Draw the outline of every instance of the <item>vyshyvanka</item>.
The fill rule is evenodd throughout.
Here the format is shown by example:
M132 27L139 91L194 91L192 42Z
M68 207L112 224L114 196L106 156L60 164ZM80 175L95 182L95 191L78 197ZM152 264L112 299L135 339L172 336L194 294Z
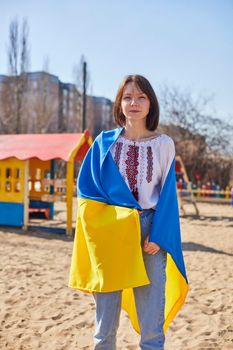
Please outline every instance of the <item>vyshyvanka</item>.
M145 268L142 254L139 213L142 209L125 182L111 154L110 149L121 133L122 127L110 131L103 132L95 139L82 164L78 179L78 206L76 228L70 272L69 286L89 293L94 292L108 292L122 290L122 308L128 313L133 326L136 331L140 333L133 291L134 287L150 284ZM157 203L150 234L149 241L158 243L167 253L165 300L165 315L164 328L165 332L170 323L185 301L188 289L188 285L182 251L180 232L178 204L176 190L175 167L175 158L168 172Z

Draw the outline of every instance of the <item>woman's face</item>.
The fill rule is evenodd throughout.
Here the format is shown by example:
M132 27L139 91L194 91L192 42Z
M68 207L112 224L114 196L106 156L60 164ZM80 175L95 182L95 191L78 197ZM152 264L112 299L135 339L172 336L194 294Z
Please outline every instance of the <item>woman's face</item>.
M124 88L122 97L121 102L121 108L124 115L128 120L137 120L146 118L149 112L150 106L150 101L146 94L140 90L138 86L133 82L128 82Z

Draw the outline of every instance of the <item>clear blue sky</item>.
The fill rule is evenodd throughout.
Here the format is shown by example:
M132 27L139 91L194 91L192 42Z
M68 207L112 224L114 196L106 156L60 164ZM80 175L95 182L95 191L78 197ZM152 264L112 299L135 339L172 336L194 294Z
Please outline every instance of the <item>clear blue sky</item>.
M8 40L9 22L17 16L20 20L26 16L30 27L30 46L31 56L30 71L42 70L44 58L48 55L50 72L58 76L63 82L73 82L73 65L78 64L82 53L86 57L91 77L92 94L109 98L114 100L116 91L123 76L127 74L134 73L145 75L151 82L155 90L162 84L179 87L183 90L188 89L195 94L214 95L212 106L216 116L226 120L233 119L233 0L119 0L115 1L105 0L39 0L0 0L0 74L7 73L6 47Z

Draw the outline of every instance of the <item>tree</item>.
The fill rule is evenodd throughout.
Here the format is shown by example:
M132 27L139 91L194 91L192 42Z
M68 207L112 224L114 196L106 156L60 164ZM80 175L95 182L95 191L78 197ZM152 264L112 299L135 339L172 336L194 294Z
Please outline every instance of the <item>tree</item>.
M181 155L184 161L191 179L195 182L195 174L198 172L202 177L203 181L214 179L218 179L220 184L224 187L229 182L230 176L230 170L232 166L232 153L233 155L232 134L233 126L226 122L217 118L213 118L208 111L210 107L211 98L207 98L202 96L194 99L190 92L182 92L177 88L169 88L165 86L161 90L161 106L163 118L165 121L165 126L163 126L175 141L177 153ZM222 167L218 166L221 160Z
M0 122L3 132L8 133L21 133L27 131L27 121L24 115L26 108L26 100L25 93L27 89L27 72L29 64L29 52L28 43L29 27L26 19L24 19L21 27L21 29L17 18L11 21L9 29L9 41L7 49L9 72L9 77L4 81L1 97L2 113Z
M186 131L190 132L194 135L200 135L204 137L207 143L209 152L231 155L233 150L232 137L232 126L229 122L225 122L218 118L212 116L213 113L207 112L210 107L211 97L198 96L195 100L190 92L183 92L176 88L163 87L161 90L161 99L162 111L165 118L165 122L169 122L182 128L183 132L186 133ZM188 138L189 134L187 134Z
M83 94L83 65L85 61L86 63L86 59L84 55L81 55L81 57L78 65L77 63L73 68L73 71L74 83L78 89L81 94ZM89 70L87 68L86 81L86 89L88 92L90 85L91 79Z
M30 90L34 92L30 95L28 91L28 95L31 102L29 110L30 110L31 118L34 122L32 126L32 131L38 133L47 133L53 131L54 127L54 123L58 115L59 103L58 104L59 97L59 93L58 89L54 91L54 87L52 85L50 80L49 67L49 60L48 55L44 60L43 67L43 71L41 72L38 80L34 81L35 87Z

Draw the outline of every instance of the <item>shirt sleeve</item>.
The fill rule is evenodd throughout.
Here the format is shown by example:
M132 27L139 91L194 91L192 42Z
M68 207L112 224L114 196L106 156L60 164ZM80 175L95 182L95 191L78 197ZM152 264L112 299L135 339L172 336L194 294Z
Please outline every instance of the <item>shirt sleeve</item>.
M175 157L175 146L174 142L169 136L165 135L163 135L163 139L160 148L160 159L162 176L161 179L161 189L162 189L166 179L166 177L170 169L172 163Z

